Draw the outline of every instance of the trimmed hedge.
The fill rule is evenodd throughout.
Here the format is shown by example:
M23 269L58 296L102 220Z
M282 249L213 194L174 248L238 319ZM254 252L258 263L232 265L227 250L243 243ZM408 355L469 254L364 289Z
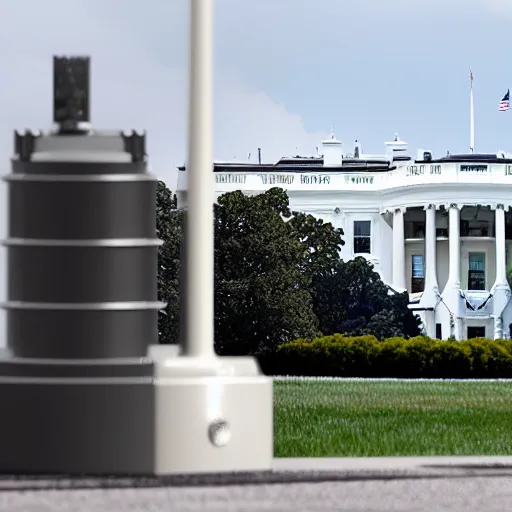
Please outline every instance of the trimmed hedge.
M309 340L301 339L283 344L273 353L263 355L260 359L262 370L268 375L311 376L361 377L430 378L512 378L512 340L494 340L479 338L463 341L448 340L443 341L422 336L406 339L396 337L380 341L373 336L350 337L337 334Z

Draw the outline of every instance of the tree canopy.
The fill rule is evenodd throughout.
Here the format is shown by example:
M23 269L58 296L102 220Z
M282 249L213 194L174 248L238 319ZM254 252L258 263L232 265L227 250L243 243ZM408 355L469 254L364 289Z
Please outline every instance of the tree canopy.
M174 344L179 342L179 328L180 322L179 309L180 253L183 236L183 212L177 209L177 199L161 180L157 185L156 218L156 227L157 235L164 243L159 249L158 256L158 299L167 303L166 309L160 312L158 328L160 340L165 342Z
M273 350L281 343L295 339L342 333L355 335L372 333L380 339L392 336L413 336L419 333L419 320L408 308L408 295L391 292L370 263L363 258L341 262L339 252L343 244L343 231L309 214L290 211L288 194L281 188L273 188L261 194L249 195L236 191L222 195L214 206L215 247L214 252L215 276L215 345L217 353L225 355L259 354ZM168 303L159 318L160 340L164 343L177 343L179 339L179 304L180 258L183 235L184 213L176 209L176 197L160 181L157 196L157 234L164 242L159 251L158 287L160 299Z
M222 195L215 206L215 322L216 350L222 354L257 354L274 348L283 342L302 336L314 336L319 334L317 318L314 314L309 288L310 278L303 270L309 256L295 226L286 221L292 217L289 207L287 194L281 189L273 188L262 194L248 196L239 191Z
M373 334L380 339L393 336L414 336L419 334L419 319L407 307L409 300L407 292L397 293L391 290L382 280L371 264L364 257L358 257L352 260L338 262L334 272L317 277L314 281L312 289L315 311L320 323L320 328L324 335L328 335L337 333L354 335Z
M310 279L323 275L330 274L335 269L340 257L339 252L341 248L345 243L342 238L343 234L343 230L334 228L331 223L326 223L322 220L316 218L312 215L300 212L294 212L289 222L297 236L303 248L304 254L304 259L301 270L305 272Z

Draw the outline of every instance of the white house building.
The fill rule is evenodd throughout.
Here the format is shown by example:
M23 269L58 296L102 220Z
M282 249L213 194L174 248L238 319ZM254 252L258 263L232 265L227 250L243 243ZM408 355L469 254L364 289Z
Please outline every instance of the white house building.
M448 155L437 159L431 151L419 150L416 160L408 156L406 143L397 138L387 144L383 155L364 154L359 143L355 143L352 157L343 156L342 144L333 134L330 139L323 142L318 157L283 158L274 164L248 163L214 163L216 196L236 189L255 194L276 186L287 189L292 209L309 213L344 230L345 243L340 255L345 260L361 255L369 260L383 279L393 290L409 292L410 308L419 313L428 336L446 339L452 336L460 340L475 337L510 338L512 329L511 291L507 279L507 268L512 265L512 213L508 211L512 205L512 155L501 152L493 154ZM182 166L178 174L178 199L181 206L186 206L186 169Z

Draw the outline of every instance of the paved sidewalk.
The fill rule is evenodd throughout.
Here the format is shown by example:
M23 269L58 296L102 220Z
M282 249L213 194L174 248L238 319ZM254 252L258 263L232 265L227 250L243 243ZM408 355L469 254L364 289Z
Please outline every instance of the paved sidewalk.
M152 511L224 511L228 512L285 511L299 511L310 512L336 510L347 512L414 512L433 511L488 512L512 510L512 457L436 457L430 458L308 459L275 459L275 471L269 473L183 477L143 478L40 478L0 477L0 509L12 512L55 512Z

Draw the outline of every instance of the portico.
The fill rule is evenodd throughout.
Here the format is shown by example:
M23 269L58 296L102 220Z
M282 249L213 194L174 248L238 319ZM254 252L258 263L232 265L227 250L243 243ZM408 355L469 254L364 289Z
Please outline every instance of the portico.
M410 306L421 314L426 332L430 336L435 337L463 339L467 338L467 328L473 326L484 328L487 337L500 338L504 336L503 325L503 313L509 301L510 289L507 279L505 221L505 207L502 203L486 205L465 204L461 203L426 204L422 207L411 207L398 206L392 208L393 252L392 278L391 287L398 292L408 290L414 303L415 297L417 304ZM439 257L439 250L447 257ZM442 268L437 268L440 261Z

